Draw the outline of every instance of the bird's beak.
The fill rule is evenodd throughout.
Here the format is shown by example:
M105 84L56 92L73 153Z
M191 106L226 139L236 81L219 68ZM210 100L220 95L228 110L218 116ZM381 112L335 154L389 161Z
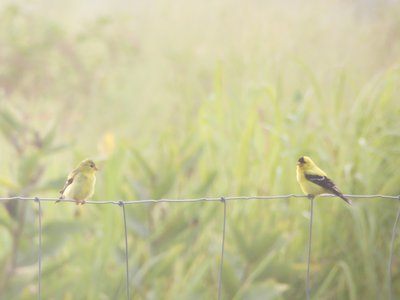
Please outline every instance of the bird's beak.
M95 171L98 171L99 170L96 166L94 167Z

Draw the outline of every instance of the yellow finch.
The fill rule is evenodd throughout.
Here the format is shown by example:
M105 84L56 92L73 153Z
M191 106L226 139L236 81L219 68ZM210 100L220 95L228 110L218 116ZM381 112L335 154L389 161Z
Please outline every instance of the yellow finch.
M297 167L297 180L303 192L307 195L312 198L321 194L326 193L330 193L335 195L341 198L349 204L351 205L351 200L345 197L336 186L332 180L327 177L326 173L319 168L309 157L303 156L298 160Z
M98 170L95 164L92 160L86 159L79 164L69 175L65 184L63 188L60 192L61 196L57 202L58 202L62 199L72 199L76 201L76 204L84 204L85 201L93 195L96 179L95 173Z

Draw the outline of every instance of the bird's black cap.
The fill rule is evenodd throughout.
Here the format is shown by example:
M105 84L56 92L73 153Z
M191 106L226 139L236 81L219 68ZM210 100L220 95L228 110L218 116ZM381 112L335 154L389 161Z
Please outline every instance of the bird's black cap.
M304 164L305 162L304 157L300 157L298 161L300 163Z

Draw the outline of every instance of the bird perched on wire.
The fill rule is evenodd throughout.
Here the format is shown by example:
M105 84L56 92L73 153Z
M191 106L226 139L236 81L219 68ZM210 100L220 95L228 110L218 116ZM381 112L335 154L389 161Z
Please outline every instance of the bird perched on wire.
M76 201L76 204L82 204L93 195L95 186L96 178L96 171L98 170L95 164L92 160L86 159L81 162L68 176L67 180L63 188L60 192L61 196L56 202L58 202L63 199L72 199Z
M310 158L306 156L302 156L298 161L297 166L297 180L302 190L308 197L313 198L321 194L326 193L330 193L335 195L341 198L349 204L352 205L351 200L345 197L336 186L332 180L327 177L326 173L319 168Z

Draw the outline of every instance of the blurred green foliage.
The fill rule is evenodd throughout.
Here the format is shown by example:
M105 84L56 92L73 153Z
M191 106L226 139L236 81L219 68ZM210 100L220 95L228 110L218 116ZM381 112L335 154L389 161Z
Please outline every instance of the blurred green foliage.
M43 10L27 5L2 5L0 9L0 144L0 196L56 196L68 173L82 158L91 157L101 166L94 200L117 200L176 198L237 195L267 195L300 193L295 178L295 163L299 156L308 154L330 174L345 193L364 194L400 194L400 88L399 49L400 7L395 4L382 4L378 13L366 4L322 3L239 2L211 1L206 4L194 1L157 2L136 4L117 13L98 14L86 19L54 17L50 6ZM127 205L132 299L215 299L217 294L223 207L220 203ZM229 202L223 281L223 299L304 299L308 218L308 202L303 199ZM391 231L398 203L381 199L359 200L350 208L337 199L322 198L316 201L311 273L312 293L316 299L378 299L387 297L387 266ZM116 206L83 206L81 218L75 218L73 204L43 203L43 299L125 299L125 267L122 210ZM0 206L0 299L35 299L37 294L37 205L12 201ZM400 240L396 238L392 285L400 296ZM59 3L66 16L79 9Z

